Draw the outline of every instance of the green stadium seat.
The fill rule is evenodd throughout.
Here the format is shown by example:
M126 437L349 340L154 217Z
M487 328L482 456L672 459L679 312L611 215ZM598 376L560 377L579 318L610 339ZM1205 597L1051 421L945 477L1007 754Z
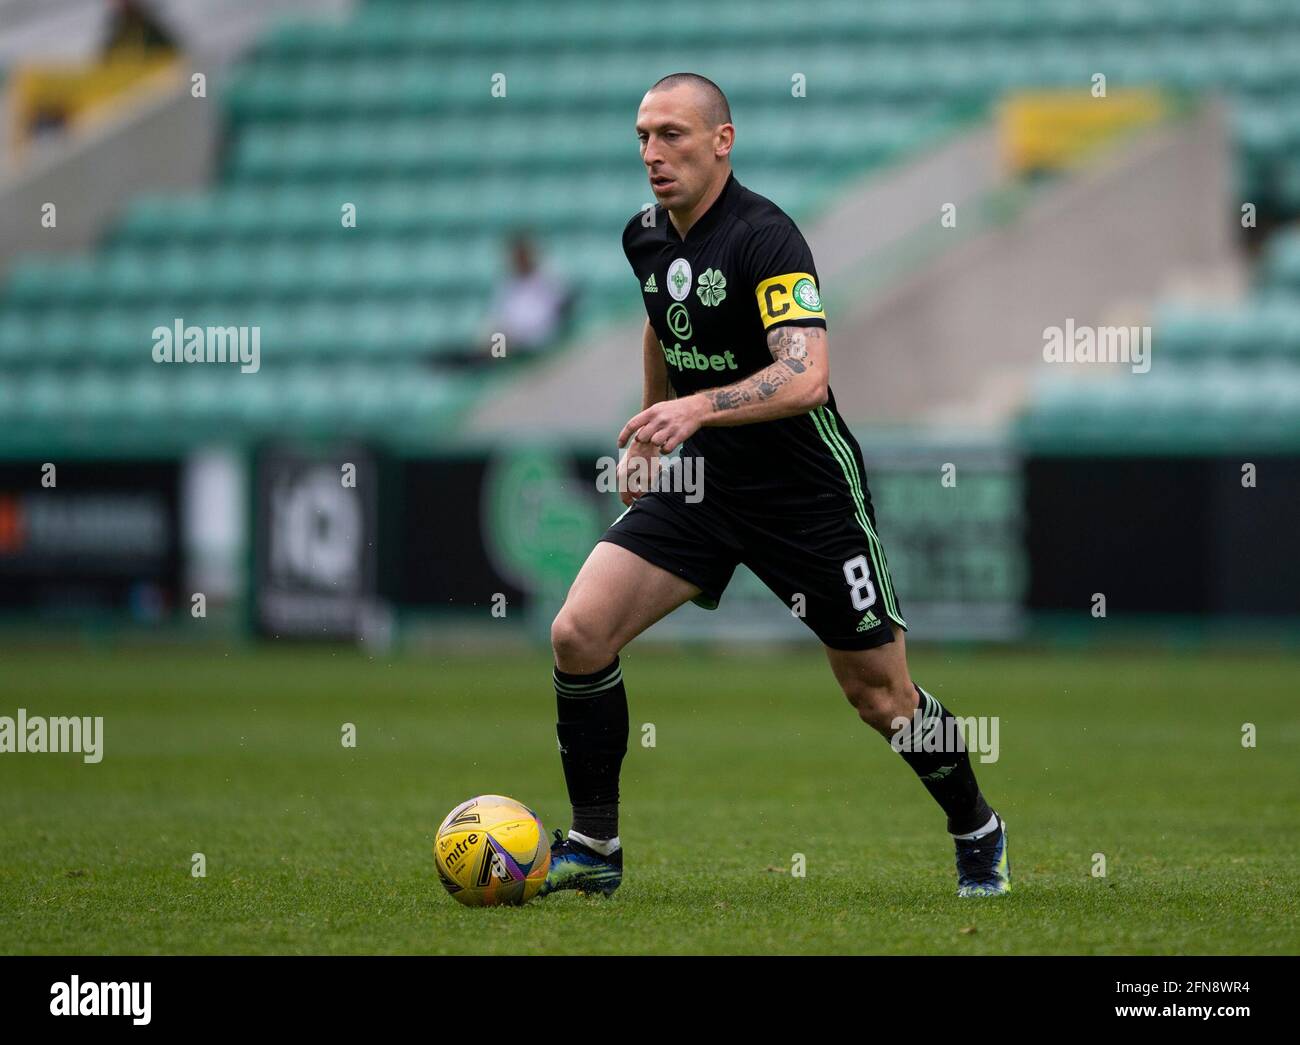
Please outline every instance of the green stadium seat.
M774 0L664 0L649 40L643 5L579 0L558 8L511 0L488 12L469 0L370 0L340 22L292 21L274 28L222 93L231 124L220 183L207 193L143 194L127 209L95 255L16 262L0 294L0 423L20 414L55 426L161 432L180 417L196 432L256 435L292 422L328 432L340 423L364 431L438 431L482 386L425 365L442 354L461 354L482 336L483 313L503 269L505 238L520 227L534 230L549 262L580 289L582 318L623 313L637 300L617 234L650 195L636 160L631 111L649 81L686 63L726 83L741 131L735 159L745 181L803 219L843 182L934 141L966 113L985 113L1006 89L1087 84L1093 72L1105 71L1114 87L1148 84L1226 94L1232 103L1245 199L1300 215L1300 28L1292 0L1224 4L1219 0L936 0L907 4L830 0L812 17ZM1085 443L1126 427L1164 446L1179 438L1294 437L1300 350L1300 237L1283 233L1265 254L1257 293L1238 309L1163 309L1155 322L1157 374L1041 392L1024 429ZM190 324L261 325L265 372L252 381L199 368L159 368L150 358L152 328L181 318ZM792 98L789 75L808 72L808 98ZM507 73L508 99L491 97L489 75ZM340 206L357 205L357 228L341 228ZM811 172L807 142L819 145Z

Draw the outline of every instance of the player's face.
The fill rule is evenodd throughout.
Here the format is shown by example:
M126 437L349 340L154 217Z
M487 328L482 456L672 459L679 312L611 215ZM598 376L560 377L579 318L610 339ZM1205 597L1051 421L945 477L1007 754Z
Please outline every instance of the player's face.
M696 103L692 89L685 85L646 94L638 111L636 126L642 158L646 166L651 188L658 202L671 211L689 211L707 190L716 168L718 139L718 128L707 125Z

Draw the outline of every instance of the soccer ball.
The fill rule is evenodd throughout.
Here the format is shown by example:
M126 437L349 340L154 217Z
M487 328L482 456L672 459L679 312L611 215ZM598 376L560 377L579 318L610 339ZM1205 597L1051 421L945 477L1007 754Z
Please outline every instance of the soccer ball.
M499 795L483 795L464 802L451 811L438 829L433 846L435 863L442 884L457 901L468 906L516 905L526 903L537 894L546 877L550 862L550 852L542 822L530 809L515 800Z

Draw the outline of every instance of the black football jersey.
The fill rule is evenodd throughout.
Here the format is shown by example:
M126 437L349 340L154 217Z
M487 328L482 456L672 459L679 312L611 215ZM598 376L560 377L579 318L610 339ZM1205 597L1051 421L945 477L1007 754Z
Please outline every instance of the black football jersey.
M649 320L663 350L671 383L678 397L736 382L774 363L766 342L767 332L782 325L826 327L817 274L811 251L796 225L776 204L742 186L732 172L720 196L681 238L663 206L637 213L625 226L622 245L638 282ZM859 446L836 411L832 393L826 405L804 415L743 425L702 427L683 447L682 453L704 458L704 488L758 500L771 509L807 510L822 506L860 505L865 492Z

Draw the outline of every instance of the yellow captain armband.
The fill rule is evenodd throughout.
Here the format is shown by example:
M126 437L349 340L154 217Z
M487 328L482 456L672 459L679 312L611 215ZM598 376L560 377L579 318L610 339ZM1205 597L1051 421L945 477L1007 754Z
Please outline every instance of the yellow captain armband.
M811 274L799 272L772 277L761 282L756 289L758 305L765 329L778 322L807 318L824 318L822 304L815 280Z

